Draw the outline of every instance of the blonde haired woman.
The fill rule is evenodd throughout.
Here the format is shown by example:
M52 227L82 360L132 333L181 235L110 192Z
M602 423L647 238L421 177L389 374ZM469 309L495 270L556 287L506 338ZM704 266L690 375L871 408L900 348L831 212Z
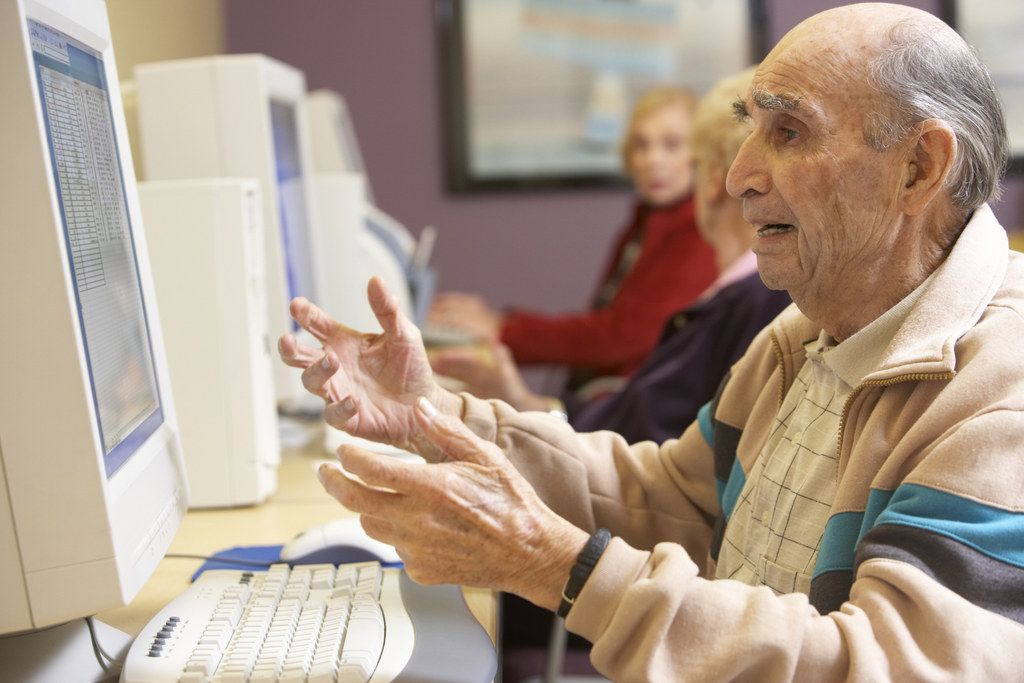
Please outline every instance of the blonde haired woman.
M490 309L479 296L456 293L439 294L431 312L430 323L463 328L482 339L506 346L518 365L561 364L573 369L572 389L595 377L626 377L640 365L658 341L664 323L671 314L693 302L717 276L712 250L699 236L694 217L692 156L690 150L690 126L696 100L689 91L677 88L662 88L646 92L635 104L621 150L624 167L636 190L636 200L629 220L617 240L589 310L556 316L517 309L502 313ZM453 360L445 372L466 382L469 378L458 376L465 353L454 350L434 357L440 365ZM472 387L485 396L482 387Z

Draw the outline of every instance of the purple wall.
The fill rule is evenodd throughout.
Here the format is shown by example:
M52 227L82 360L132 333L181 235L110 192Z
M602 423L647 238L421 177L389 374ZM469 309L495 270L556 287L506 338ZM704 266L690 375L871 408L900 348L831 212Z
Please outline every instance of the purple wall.
M630 194L624 190L607 190L471 195L448 195L444 187L440 63L431 1L401 2L394 0L324 0L290 3L274 0L227 1L228 51L233 52L262 52L306 71L308 88L330 88L343 94L351 111L377 204L417 233L423 225L434 225L439 231L434 258L441 271L440 288L480 292L495 306L515 304L550 311L572 310L585 305L611 239L627 216Z
M416 232L429 223L440 230L434 259L442 271L441 288L479 292L495 306L518 305L549 311L573 310L585 305L610 242L627 215L630 196L626 190L558 191L449 196L443 186L440 59L433 16L433 3L428 0L306 0L298 3L275 0L227 0L227 44L229 52L262 52L306 71L309 88L329 88L344 94L350 107L378 204ZM768 0L770 45L806 16L841 3L827 0ZM1024 180L1011 177L997 211L1006 226L1016 227L1024 224ZM934 12L940 0L920 0L906 3Z

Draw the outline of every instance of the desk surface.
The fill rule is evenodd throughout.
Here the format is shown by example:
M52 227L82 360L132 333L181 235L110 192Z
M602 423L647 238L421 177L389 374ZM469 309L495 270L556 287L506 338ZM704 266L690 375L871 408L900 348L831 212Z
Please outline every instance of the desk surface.
M321 488L315 472L316 464L329 457L322 447L322 437L315 428L306 447L284 449L278 475L278 489L261 505L238 508L188 511L167 554L207 555L236 546L281 544L307 528L335 518L352 514L342 507ZM166 557L130 605L100 613L99 620L135 637L155 614L188 586L191 575L202 565L202 560ZM490 590L466 588L464 592L469 607L494 640L496 632L496 598Z

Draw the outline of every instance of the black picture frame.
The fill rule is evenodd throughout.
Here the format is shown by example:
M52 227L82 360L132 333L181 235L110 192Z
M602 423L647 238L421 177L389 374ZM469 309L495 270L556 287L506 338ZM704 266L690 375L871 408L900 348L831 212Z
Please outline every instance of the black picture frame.
M686 84L699 94L717 80L763 58L767 53L765 0L667 0L635 3L628 0L434 0L440 46L443 90L444 154L446 187L451 193L611 187L628 187L618 164L617 145L609 135L596 144L568 126L553 117L549 125L538 110L549 105L538 84L536 93L530 91L530 82L554 77L543 73L547 64L562 74L588 74L580 59L598 62L606 57L565 30L551 38L551 22L557 11L577 12L575 19L586 20L591 12L627 12L642 15L630 27L655 33L655 40L635 41L631 52L619 51L614 54L636 65L637 71L675 65L690 56L698 66L659 80L649 74L606 77L621 115L627 102L645 87L670 82ZM685 23L679 12L729 12L744 17L748 25L735 28L736 21L703 22L699 30L700 51L687 56L685 43L670 34ZM505 128L513 128L522 119L530 119L536 136L517 141L511 137L490 145L479 142L489 137L478 113L490 106L491 119L505 118ZM510 94L493 85L502 79L482 84L484 70L515 74ZM588 96L572 85L558 89L575 97L573 115ZM525 44L534 50L524 57L493 45ZM510 109L521 106L518 120L484 98L500 99ZM500 11L514 18L525 36L504 34L518 30L501 21ZM571 50L568 59L551 61L551 51ZM666 28L656 12L676 12ZM717 50L730 58L712 60L708 50ZM594 41L599 47L619 40L618 32L605 41ZM597 34L603 27L600 16L590 25ZM601 128L602 121L592 128L606 134L611 127ZM479 19L481 12L492 12L486 23ZM482 26L490 32L486 38L478 35ZM590 73L594 82L606 75ZM735 35L746 33L746 40L737 40Z

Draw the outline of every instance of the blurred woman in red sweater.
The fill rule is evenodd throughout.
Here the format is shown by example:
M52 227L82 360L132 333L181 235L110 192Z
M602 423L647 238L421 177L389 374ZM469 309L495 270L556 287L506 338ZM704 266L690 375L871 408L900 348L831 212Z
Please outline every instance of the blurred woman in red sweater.
M506 344L518 365L559 364L571 368L570 388L576 388L597 377L625 377L638 367L656 345L667 317L693 302L716 277L713 252L697 233L692 196L693 163L689 146L689 133L695 99L689 91L666 87L645 93L635 105L621 149L624 166L634 185L637 197L630 219L619 237L588 311L556 315L514 309L503 313L493 310L477 295L444 292L436 297L427 322L431 325L462 329L486 342Z

